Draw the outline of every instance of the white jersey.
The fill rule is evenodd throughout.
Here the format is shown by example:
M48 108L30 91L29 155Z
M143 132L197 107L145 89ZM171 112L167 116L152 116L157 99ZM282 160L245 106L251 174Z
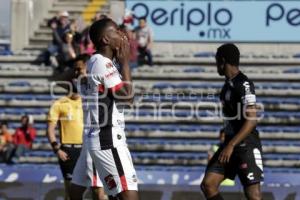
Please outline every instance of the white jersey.
M123 83L121 79L121 76L116 67L110 59L105 57L100 54L94 54L88 62L87 71L88 75L86 88L81 91L83 98L83 105L85 129L85 141L89 149L94 150L102 149L101 150L113 148L122 145L126 145L126 138L124 129L125 127L123 107L117 105L113 96L112 92L116 91L122 87Z

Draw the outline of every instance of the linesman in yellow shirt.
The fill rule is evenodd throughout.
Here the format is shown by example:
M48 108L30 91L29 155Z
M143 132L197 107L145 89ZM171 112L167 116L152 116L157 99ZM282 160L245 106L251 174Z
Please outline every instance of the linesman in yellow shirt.
M60 167L64 178L65 188L65 200L68 200L70 195L70 187L72 178L73 170L79 157L82 145L83 123L83 118L82 101L80 96L77 92L73 90L72 94L68 96L63 97L53 102L48 115L48 127L47 136L54 152L58 158ZM59 127L59 142L57 142L55 131L57 124Z

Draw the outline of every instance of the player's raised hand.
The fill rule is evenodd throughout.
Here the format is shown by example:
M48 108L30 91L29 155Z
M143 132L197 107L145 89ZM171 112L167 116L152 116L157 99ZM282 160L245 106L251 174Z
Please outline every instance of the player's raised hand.
M222 165L223 164L229 163L230 158L232 154L234 148L235 147L229 144L222 150L222 151L219 156L219 161Z
M120 32L121 41L120 43L120 47L116 49L117 55L117 59L119 63L119 64L124 65L124 64L129 62L130 52L130 48L128 39L126 35L122 32Z
M68 160L69 158L68 154L62 150L60 148L57 152L57 154L58 158L62 160L64 162Z

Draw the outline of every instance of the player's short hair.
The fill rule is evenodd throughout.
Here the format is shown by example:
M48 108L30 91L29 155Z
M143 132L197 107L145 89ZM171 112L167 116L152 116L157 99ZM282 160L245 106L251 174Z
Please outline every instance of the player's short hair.
M222 45L217 49L216 58L218 59L222 58L226 61L224 62L232 65L237 66L239 65L240 55L239 48L238 50L237 46L231 43L227 43Z
M89 35L92 42L96 48L97 49L101 44L102 43L101 40L102 39L104 30L109 26L113 24L115 25L115 23L112 19L108 18L104 18L94 22L91 26L89 30Z
M83 61L85 63L90 59L90 55L88 54L82 54L78 55L75 59L74 62L81 61Z

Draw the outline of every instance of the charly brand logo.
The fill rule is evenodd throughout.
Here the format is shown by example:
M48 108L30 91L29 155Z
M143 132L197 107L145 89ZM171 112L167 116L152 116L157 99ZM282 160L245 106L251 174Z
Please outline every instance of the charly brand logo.
M150 20L152 25L159 26L179 26L183 28L188 32L193 31L193 29L198 29L198 37L202 38L213 39L230 39L231 37L230 33L231 29L229 27L233 19L233 13L227 8L213 4L208 2L198 7L194 7L186 6L186 4L178 2L178 3L171 7L166 6L161 8L159 3L154 7L144 3L139 2L132 5L130 9L132 10L134 14L136 19L141 17L145 17Z

